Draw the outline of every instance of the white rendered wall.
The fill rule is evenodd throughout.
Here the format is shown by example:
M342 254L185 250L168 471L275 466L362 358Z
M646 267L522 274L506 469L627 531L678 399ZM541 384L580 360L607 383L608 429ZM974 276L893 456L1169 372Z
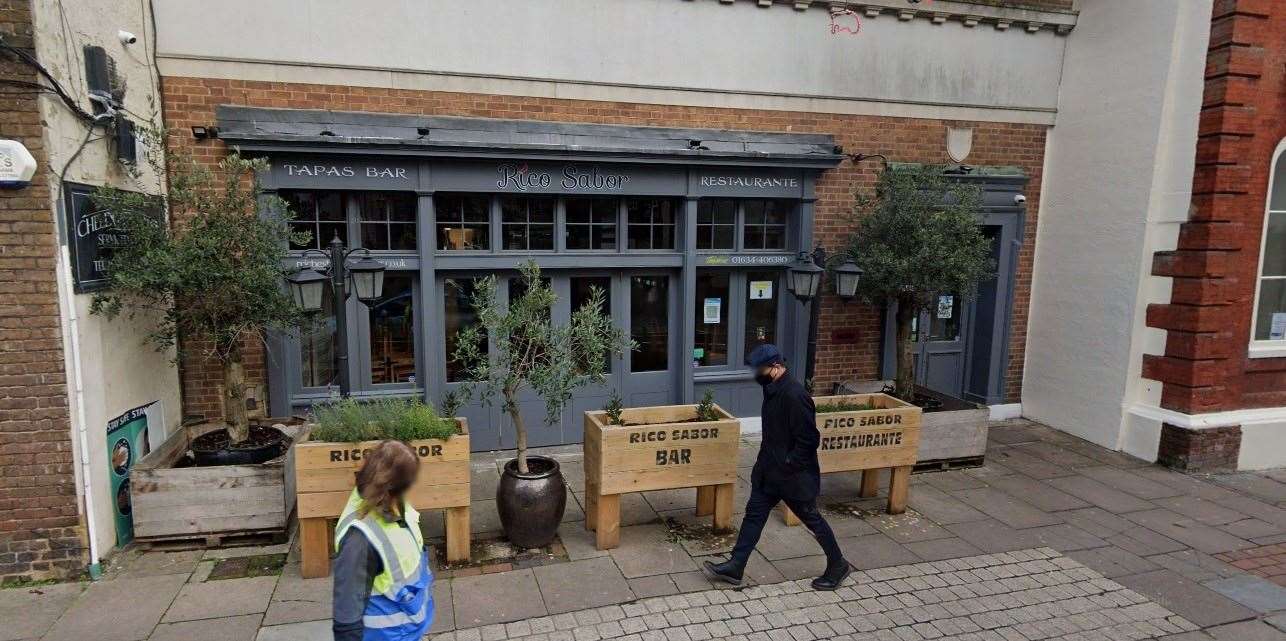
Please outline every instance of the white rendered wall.
M1056 34L1051 23L1034 34L1019 26L1002 31L985 22L969 29L957 19L938 25L925 18L903 21L890 12L874 18L863 15L859 34L831 33L829 10L822 2L803 12L781 4L764 9L747 0L725 3L712 0L391 0L374 6L357 0L297 0L292 2L169 0L156 4L163 74L346 84L574 98L845 112L858 100L874 112L909 115L902 103L919 105L925 118L945 108L957 109L957 117L1052 122L1066 37ZM1037 20L1071 19L1066 15L978 6L946 1L934 6L935 11L963 10ZM909 10L907 3L888 3Z
M1160 386L1140 377L1142 354L1164 351L1164 332L1145 327L1146 305L1169 300L1170 281L1150 275L1153 252L1174 247L1180 223L1187 219L1211 5L1210 0L1084 0L1076 29L1069 39L1060 90L1058 121L1048 138L1034 273L1022 402L1025 415L1104 446L1154 459L1160 423L1149 419L1127 420L1126 408L1137 403L1157 404Z
M104 556L116 543L109 485L106 422L129 410L158 400L162 404L165 425L149 426L151 443L159 444L165 435L158 430L173 430L180 422L181 409L178 370L171 362L172 354L160 353L144 343L140 322L121 318L113 322L89 313L92 295L73 295L81 354L82 377L85 383L83 419L87 427L96 540ZM148 3L69 2L34 0L37 58L68 91L78 98L83 109L89 110L82 49L86 45L103 46L116 64L116 73L126 83L125 107L131 120L154 127L160 126L159 101L151 59L150 18L143 12ZM140 158L137 176L115 159L115 147L102 138L105 128L97 127L74 163L72 157L85 139L88 128L55 97L44 96L39 103L45 128L49 167L39 168L56 176L65 170L66 180L95 186L106 185L149 193L160 193L157 174ZM69 311L63 304L68 284L60 270L60 311L63 317L63 344L69 388L74 383ZM80 440L75 427L80 416L75 397L68 389L77 485L83 517L84 503ZM61 207L62 189L54 177L51 216L63 216ZM118 40L117 31L123 29L138 35L139 42L127 47Z

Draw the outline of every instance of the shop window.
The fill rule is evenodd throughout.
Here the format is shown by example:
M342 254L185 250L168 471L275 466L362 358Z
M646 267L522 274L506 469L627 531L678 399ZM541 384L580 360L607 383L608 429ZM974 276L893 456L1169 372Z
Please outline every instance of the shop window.
M782 293L778 280L778 272L747 272L746 277L746 302L744 348L743 360L749 357L755 347L764 344L775 344L778 313L778 302Z
M598 198L569 198L565 200L566 212L566 249L614 250L617 246L618 201L614 199Z
M786 246L786 231L787 215L790 204L784 201L768 200L753 200L743 202L743 248L747 250L783 250Z
M663 371L668 369L669 339L669 278L664 275L632 276L630 283L631 336L637 346L631 355L631 372Z
M956 341L959 337L961 309L961 297L954 294L940 294L936 299L934 306L930 311L929 340L934 341Z
M391 272L385 275L382 298L368 305L370 352L371 357L370 368L372 384L416 383L415 336L415 303L413 276L409 273Z
M466 365L454 359L458 341L459 332L465 328L475 325L480 321L473 303L473 297L478 285L474 279L444 279L442 290L444 301L444 320L446 371L448 382L465 381ZM480 348L481 353L487 353L489 347L487 338L484 334Z
M698 270L696 280L696 296L694 308L695 317L695 339L692 357L694 364L699 367L728 365L730 295L730 272L725 270Z
M627 239L629 249L674 249L677 204L675 200L659 199L631 199L626 201L626 210L628 230Z
M366 192L361 195L360 223L362 246L372 250L416 251L416 196L410 193L402 193Z
M489 199L486 195L468 194L451 194L443 193L434 196L437 227L438 249L451 251L464 250L486 250L490 248L489 235Z
M289 225L293 232L306 232L310 235L308 241L303 243L293 243L291 248L299 250L325 247L336 236L347 245L348 240L344 202L341 191L312 191L290 190L281 192L280 196L287 204L294 216Z
M613 318L611 307L611 276L592 276L590 277L570 277L570 313L574 314L591 300L592 292L596 289L603 292L599 312L609 319ZM588 362L582 354L575 354L580 370L584 371ZM609 357L603 368L604 372L608 373L612 372L612 359Z
M736 214L737 202L732 200L703 200L698 203L697 225L696 234L697 238L696 245L698 249L731 250L735 249Z
M312 315L309 321L300 331L300 383L302 387L326 387L337 383L337 370L336 355L337 331L334 319L334 301L329 287L325 287L323 291L322 306L320 313Z
M500 197L503 249L516 251L549 250L554 249L554 202L553 198Z
M1274 349L1286 343L1286 140L1282 140L1278 147L1272 170L1261 254L1253 337L1255 342L1271 342Z

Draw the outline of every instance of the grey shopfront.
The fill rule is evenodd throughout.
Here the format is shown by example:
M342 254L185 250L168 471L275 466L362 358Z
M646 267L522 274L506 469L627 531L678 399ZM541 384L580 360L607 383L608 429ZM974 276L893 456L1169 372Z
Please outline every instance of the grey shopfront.
M534 259L559 296L553 319L565 320L595 286L608 293L607 311L639 348L612 361L608 381L578 392L559 425L543 425L543 403L533 396L525 402L533 446L581 442L583 409L600 409L615 389L630 406L693 402L711 388L720 404L741 416L757 416L761 396L743 362L750 349L764 341L783 345L795 367L802 367L808 319L804 308L785 291L783 273L812 242L815 179L842 159L830 136L446 118L225 107L219 110L220 137L244 152L269 156L272 169L263 178L265 188L292 203L297 228L311 230L313 248L338 235L349 247L365 247L387 266L383 298L368 306L353 299L343 305L349 328L349 375L354 396L421 395L434 402L460 383L460 369L450 360L455 332L474 321L467 297L476 278L496 274L502 301L515 292L518 265ZM325 325L299 336L273 336L269 342L269 399L274 414L294 411L335 394L334 328ZM467 405L475 449L512 447L513 433L498 406ZM297 247L295 265L314 260Z

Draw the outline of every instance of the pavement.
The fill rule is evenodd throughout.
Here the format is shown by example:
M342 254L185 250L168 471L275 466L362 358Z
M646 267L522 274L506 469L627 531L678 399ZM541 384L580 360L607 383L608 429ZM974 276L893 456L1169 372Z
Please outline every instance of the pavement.
M894 517L883 512L884 498L860 499L857 474L827 474L820 503L856 572L839 592L816 593L807 584L825 565L808 531L771 518L749 567L750 587L721 589L700 574L700 562L727 552L733 539L709 531L707 520L693 518L694 490L653 492L623 497L621 546L598 552L583 524L583 474L578 447L551 448L572 490L559 541L548 549L508 558L499 539L493 499L501 455L474 455L472 520L478 562L465 567L436 567L434 640L595 641L599 639L703 641L707 639L913 641L936 638L981 641L1091 640L1250 641L1286 639L1286 470L1213 475L1187 475L1109 451L1043 426L1022 420L993 424L984 467L912 475L909 512ZM157 641L285 641L330 639L330 579L301 579L296 548L291 544L213 550L119 551L101 581L0 589L0 640ZM284 568L218 579L236 560L284 555ZM738 500L744 500L757 442L748 438L741 449ZM441 536L441 516L425 515L426 535Z

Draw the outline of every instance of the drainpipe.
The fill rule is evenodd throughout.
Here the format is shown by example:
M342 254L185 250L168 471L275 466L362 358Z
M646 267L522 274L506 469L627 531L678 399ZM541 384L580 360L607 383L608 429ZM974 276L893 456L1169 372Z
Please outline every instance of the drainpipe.
M73 295L74 283L70 260L69 242L61 247L59 266L63 273L64 283L62 290L63 307L66 311L69 328L72 371L70 389L75 405L74 424L78 435L79 443L82 487L89 544L90 562L88 569L91 579L97 580L102 574L96 532L96 523L92 491L91 468L85 406L79 335L78 314Z

